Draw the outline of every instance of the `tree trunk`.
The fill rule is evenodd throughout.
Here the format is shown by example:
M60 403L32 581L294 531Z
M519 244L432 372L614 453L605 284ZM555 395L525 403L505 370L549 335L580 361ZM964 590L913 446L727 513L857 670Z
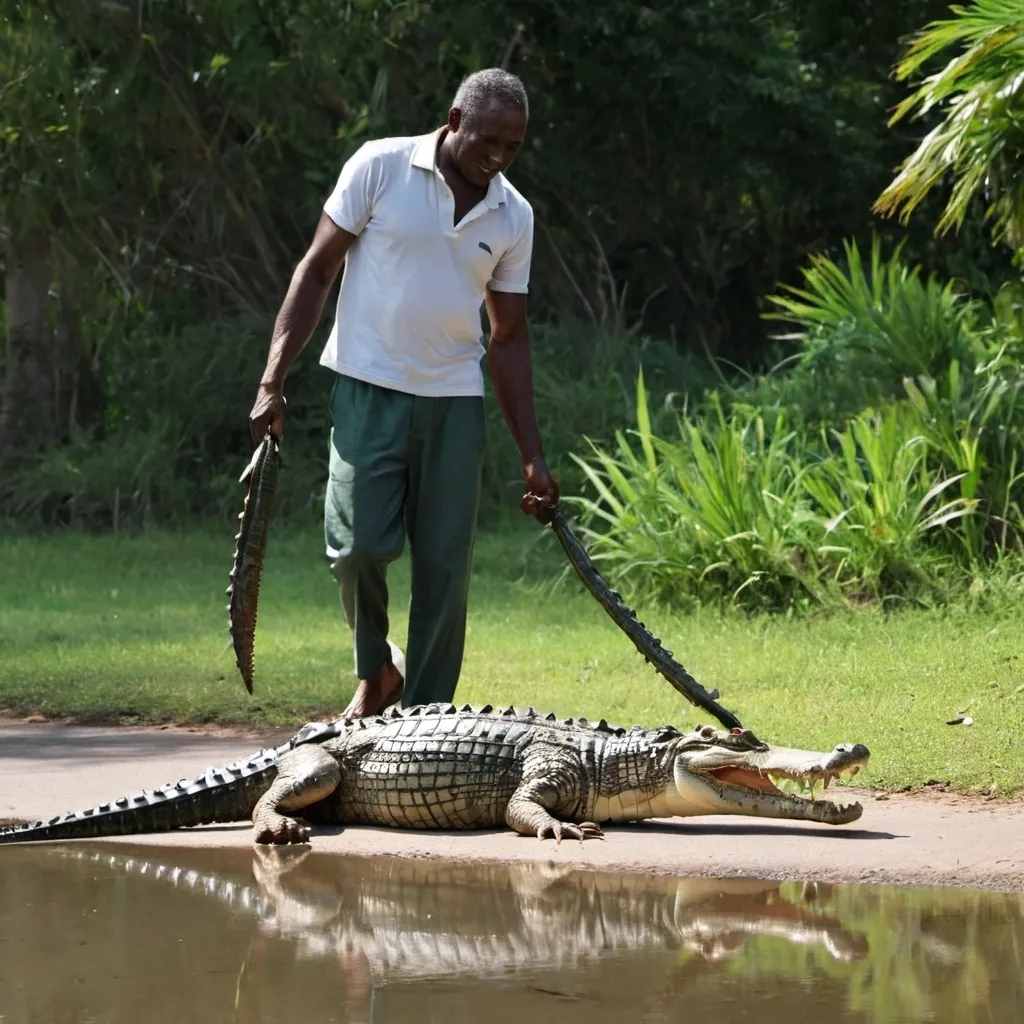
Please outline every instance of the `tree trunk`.
M18 461L44 448L51 439L56 423L55 369L52 350L47 338L46 303L52 276L49 236L44 232L34 232L19 238L8 236L4 240L6 323L6 371L0 396L0 461Z

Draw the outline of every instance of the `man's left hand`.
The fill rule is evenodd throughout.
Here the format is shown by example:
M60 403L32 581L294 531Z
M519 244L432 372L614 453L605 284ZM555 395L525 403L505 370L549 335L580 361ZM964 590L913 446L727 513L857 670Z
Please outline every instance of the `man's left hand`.
M551 513L559 499L559 488L548 467L544 457L539 457L523 465L523 472L526 489L520 507L525 514L535 517L543 524L551 521Z

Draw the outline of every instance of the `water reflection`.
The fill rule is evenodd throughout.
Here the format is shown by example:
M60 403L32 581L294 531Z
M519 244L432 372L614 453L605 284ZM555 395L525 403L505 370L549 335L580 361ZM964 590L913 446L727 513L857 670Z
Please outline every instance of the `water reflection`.
M6 851L0 869L0 1019L5 1024L42 1021L440 1021L605 1020L675 1021L714 1012L716 1020L779 1024L796 1020L869 1021L1018 1021L1024 1001L1024 905L1020 896L975 892L603 875L549 866L456 866L388 858L340 858L298 850L215 851L80 845Z

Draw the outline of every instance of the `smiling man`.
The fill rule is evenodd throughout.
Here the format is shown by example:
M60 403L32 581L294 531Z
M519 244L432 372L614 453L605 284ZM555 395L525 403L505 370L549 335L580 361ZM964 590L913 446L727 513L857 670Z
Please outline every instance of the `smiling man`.
M314 330L333 282L344 263L335 323L320 360L335 373L331 401L330 473L325 506L325 545L354 641L357 688L346 712L368 716L401 699L404 705L452 700L462 665L471 563L476 527L484 437L481 306L485 306L491 329L486 353L492 384L521 455L525 488L522 511L540 518L558 502L558 488L547 467L534 410L526 304L533 243L533 208L503 175L524 144L529 106L521 80L501 69L488 69L467 77L458 90L444 127L423 136L381 139L365 144L347 161L326 204L310 248L298 264L276 322L266 367L249 420L254 443L269 429L281 437L285 418L284 380L289 367ZM387 565L400 555L408 535L413 575L406 655L389 640Z

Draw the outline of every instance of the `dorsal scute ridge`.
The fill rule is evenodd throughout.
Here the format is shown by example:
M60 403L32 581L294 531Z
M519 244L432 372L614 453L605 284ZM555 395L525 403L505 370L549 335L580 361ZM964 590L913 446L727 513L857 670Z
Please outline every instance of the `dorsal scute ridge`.
M404 708L394 705L371 716L359 717L339 717L330 722L312 722L305 725L289 740L276 749L269 748L220 770L244 775L273 763L280 755L300 744L321 742L374 726L385 726L396 720L448 717L475 717L490 716L507 721L511 719L525 723L542 725L546 728L563 729L621 737L627 734L660 734L664 737L683 734L673 725L647 726L637 724L627 727L611 724L604 717L593 723L584 717L559 718L555 712L542 712L532 705L525 706L509 705L504 706L442 703L435 703ZM193 784L209 784L205 771Z

